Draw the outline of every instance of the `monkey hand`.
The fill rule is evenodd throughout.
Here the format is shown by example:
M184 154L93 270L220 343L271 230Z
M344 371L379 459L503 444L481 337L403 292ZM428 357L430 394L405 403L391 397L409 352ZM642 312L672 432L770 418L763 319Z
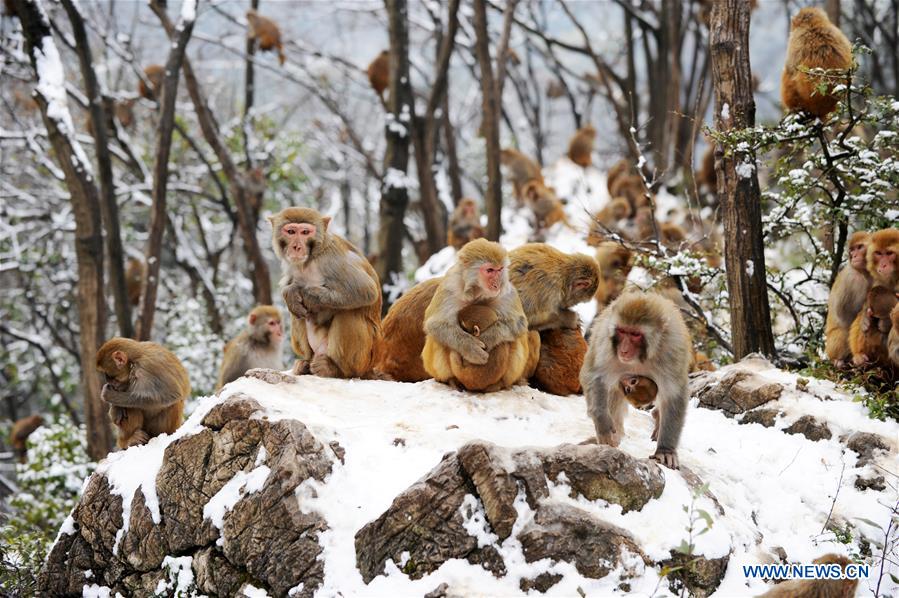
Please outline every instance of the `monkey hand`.
M867 355L863 354L858 354L852 357L852 361L855 366L861 366L865 365L868 361Z
M291 314L298 318L304 318L308 312L304 302L304 300L301 289L298 285L289 285L283 289L282 296Z
M578 314L571 310L564 309L559 312L559 328L572 330L580 328L580 324Z
M662 465L671 469L679 469L679 463L677 454L675 449L665 449L657 448L656 451L650 458L658 462Z
M869 331L871 324L871 320L868 316L863 316L860 323L860 328L863 333L867 333Z
M483 365L487 363L489 359L489 354L483 341L472 337L472 342L463 344L459 351L465 361L475 365Z
M508 339L504 337L501 326L494 325L483 331L482 330L477 338L488 352L495 348L498 345L504 342L508 342Z
M129 447L133 446L137 446L145 444L150 440L148 433L141 429L139 429L133 433L128 442Z
M112 422L117 426L121 426L127 418L127 411L123 408L112 406L109 410L109 414Z

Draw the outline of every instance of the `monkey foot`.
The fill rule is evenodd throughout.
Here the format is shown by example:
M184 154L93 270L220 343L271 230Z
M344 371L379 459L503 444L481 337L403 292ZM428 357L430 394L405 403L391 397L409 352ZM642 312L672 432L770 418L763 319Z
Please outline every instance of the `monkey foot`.
M675 470L679 469L679 463L676 451L658 450L650 458L658 462L664 466Z
M327 355L319 354L314 356L310 364L310 369L311 373L319 377L338 378L343 377L336 365Z
M617 447L620 443L621 436L614 432L609 432L611 433L597 434L596 439L598 444L602 444L614 447Z
M302 359L295 360L295 363L292 372L295 375L302 375L310 373L310 361Z
M149 435L143 430L138 430L134 432L129 440L128 445L129 447L142 445L147 443L150 439Z

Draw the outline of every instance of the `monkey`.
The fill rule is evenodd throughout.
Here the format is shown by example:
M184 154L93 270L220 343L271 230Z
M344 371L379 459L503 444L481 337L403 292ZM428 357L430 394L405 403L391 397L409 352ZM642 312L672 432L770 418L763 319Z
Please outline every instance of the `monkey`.
M135 98L130 98L128 99L115 101L114 106L114 113L119 122L124 128L129 129L134 125L135 119L134 110Z
M890 361L887 349L887 340L891 325L890 315L893 308L899 303L899 299L892 290L881 286L875 286L868 291L866 300L863 308L855 319L849 331L849 345L854 366L874 365L888 366Z
M596 135L596 131L593 126L588 125L577 130L570 141L568 151L568 156L571 161L584 168L589 167L592 163L592 156L593 146Z
M632 210L636 211L643 207L649 207L650 205L646 195L646 188L643 179L638 175L623 175L616 178L614 182L611 186L610 192L613 197L623 197L631 204Z
M480 333L496 323L498 319L498 315L494 309L488 305L478 304L472 304L459 311L459 324L466 332L476 337L480 336Z
M510 265L509 278L517 291L530 329L538 331L561 328L568 329L580 328L578 316L571 308L575 305L591 300L598 287L600 274L599 266L592 257L582 254L568 255L549 245L541 243L529 243L512 250L509 254Z
M480 224L480 214L475 200L468 198L462 198L456 207L451 217L447 233L447 244L458 250L466 243L476 238L484 237L484 231Z
M694 351L691 363L691 373L698 371L715 371L717 369L705 352L698 351Z
M678 308L672 301L658 294L634 291L623 294L599 314L592 325L588 350L580 376L589 415L595 424L597 443L618 446L622 437L626 403L618 382L623 375L635 375L650 378L658 385L657 405L659 420L656 451L651 457L670 469L678 469L677 448L684 422L688 400L687 390L689 367L692 354L691 337Z
M461 387L474 389L487 388L498 383L505 370L513 343L500 343L490 352L488 362L482 365L467 364L458 352L450 352L450 366L454 376ZM472 304L459 311L459 324L463 330L476 338L498 321L499 317L496 311L492 307L482 304Z
M268 305L260 305L251 310L248 317L247 326L240 334L225 345L223 353L223 359L217 384L217 390L240 377L248 370L254 368L283 369L281 350L283 335L282 323L280 311L276 307Z
M130 304L135 307L139 304L141 296L143 284L146 277L146 266L145 262L136 258L129 258L126 268L125 274L126 290Z
M717 173L715 167L715 145L709 145L703 154L700 164L700 168L695 172L694 177L698 190L706 189L708 193L717 194Z
M582 333L579 328L569 329L560 328L543 330L539 332L540 342L539 359L530 382L537 388L549 393L562 396L581 393L581 386L578 377L581 368L587 351L587 344Z
M165 66L157 64L151 64L144 68L144 75L150 84L149 88L146 84L143 79L138 82L138 91L141 97L150 100L156 100L159 96L165 72Z
M280 66L284 64L286 58L281 40L281 31L272 19L260 15L254 8L247 11L246 16L248 23L248 32L247 37L255 39L259 45L260 51L271 51L277 49L279 62Z
M523 188L522 192L525 205L529 207L535 216L535 230L538 235L558 222L568 223L562 204L553 190L537 180L530 180Z
M400 297L390 308L382 323L382 332L383 336L376 370L380 373L400 382L418 382L432 377L424 368L422 357L425 342L424 321L427 308L443 278L439 277L418 283Z
M872 280L867 268L867 247L870 241L870 235L863 231L857 231L850 236L848 243L849 263L841 269L834 282L828 300L828 308L825 326L825 352L829 360L837 367L842 368L851 354L849 346L849 329L864 305Z
M821 578L816 579L788 580L777 584L758 598L851 598L855 596L858 579ZM814 560L813 563L825 565L838 564L845 575L846 566L852 562L844 556L831 553L822 556Z
M874 285L879 285L899 292L899 229L893 228L887 228L876 232L871 236L866 255L867 269L872 278Z
M547 86L546 90L546 94L547 98L552 99L556 99L561 98L565 96L565 89L561 82L557 80L551 80Z
M644 376L630 375L624 375L619 380L619 385L628 402L636 408L641 409L649 406L653 404L658 392L658 387L654 381Z
M351 378L371 376L380 338L382 294L378 276L360 251L353 244L327 230L331 219L310 208L290 207L268 218L273 230L272 239L273 249L282 262L283 277L280 282L283 297L291 315L291 345L298 357L293 369L295 375L311 373L323 377Z
M687 234L681 226L671 222L662 222L659 226L660 243L668 249L672 251L678 251L687 238Z
M632 171L631 164L625 159L621 159L610 168L607 173L607 188L611 197L616 196L612 192L613 187L622 176L628 176Z
M367 69L367 73L370 84L373 89L383 101L384 99L384 91L389 87L390 65L389 50L382 50L369 65Z
M628 276L632 267L633 255L632 251L626 247L617 243L607 241L600 244L597 248L595 257L600 269L600 281L594 296L597 302L599 312L620 295L624 288Z
M20 463L27 463L27 440L33 432L44 424L44 418L40 415L35 414L17 420L13 425L9 435L9 442Z
M544 182L540 166L522 153L512 148L501 149L500 158L501 164L507 167L507 178L512 183L514 196L519 203L519 205L525 201L524 191L525 185L530 182L535 181L542 186Z
M525 379L526 369L533 353L528 332L528 322L518 294L509 279L507 252L499 244L482 239L477 239L465 245L457 255L456 262L439 283L433 298L426 310L424 327L426 336L422 357L425 370L437 381L475 391L492 391L509 388ZM498 320L476 337L466 331L459 325L459 312L473 304L487 305L496 311ZM492 354L501 344L509 344L509 356L503 366L476 372L474 366L486 366ZM459 370L453 368L453 352L470 368L464 372L466 380L458 378Z
M515 50L511 48L507 48L505 55L506 56L506 60L514 66L517 66L521 64L521 58Z
M588 245L597 246L601 243L607 240L608 231L624 236L620 226L621 221L629 219L633 215L631 203L626 199L622 197L616 197L592 217L591 224L588 232L587 241Z
M150 439L164 433L173 433L181 424L185 401L191 390L188 374L178 358L168 350L156 343L135 341L127 338L115 337L103 344L98 351L96 358L96 368L105 375L105 383L101 391L101 399L110 405L109 414L117 429L117 446L122 449L147 443Z
M832 91L835 83L833 77L815 76L803 71L808 69L847 70L852 66L851 44L839 28L833 25L822 8L802 8L792 19L786 58L781 83L781 100L788 112L804 111L823 120L836 108L837 98ZM820 88L824 84L828 90L821 94Z
M899 306L897 306L892 309L890 316L891 324L891 329L888 336L887 347L888 356L895 368L899 368Z

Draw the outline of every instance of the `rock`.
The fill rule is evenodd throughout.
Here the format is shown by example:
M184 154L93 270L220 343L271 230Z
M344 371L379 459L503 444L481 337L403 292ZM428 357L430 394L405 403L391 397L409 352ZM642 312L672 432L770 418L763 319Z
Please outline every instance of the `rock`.
M849 449L855 452L859 455L857 466L861 467L873 462L875 451L890 451L889 442L884 438L876 434L864 432L855 432L847 437L842 437L841 439Z
M725 575L730 556L708 559L700 555L685 555L680 553L672 552L672 558L659 562L661 566L675 569L667 575L670 590L676 595L680 595L682 587L686 587L690 596L697 598L704 598L711 595L717 588Z
M799 434L804 436L808 439L814 441L830 439L832 435L826 423L820 421L814 417L809 415L805 415L797 419L794 423L784 430L784 433L791 434Z
M648 560L628 532L593 516L582 509L568 505L545 501L538 509L532 521L525 525L518 537L526 561L530 563L544 559L571 562L583 576L595 579L600 579L619 566L625 558L635 555L648 564Z
M746 424L755 423L767 428L773 427L780 412L776 409L764 408L759 409L755 409L745 412L740 421L741 424Z
M85 571L92 570L94 581L124 595L152 595L158 581L167 578L161 562L166 555L191 556L197 588L210 595L235 595L247 582L281 596L302 582L301 596L311 595L322 584L324 569L318 537L328 526L317 512L304 513L295 489L306 480L323 481L330 472L334 458L333 450L319 442L300 421L247 419L261 410L258 402L238 393L213 408L202 420L206 428L173 441L165 449L155 484L160 521L154 522L144 490L139 488L130 499L128 529L122 534L123 498L112 492L105 472L93 473L73 514L75 533L62 535L51 551L40 574L39 590L47 595L81 594ZM205 505L239 473L261 472L260 488L254 492L245 492L222 518L222 530L203 514ZM146 466L146 454L135 448L135 465Z
M425 594L423 598L448 598L449 594L448 593L449 586L446 582L440 584L432 591Z
M247 371L243 376L248 377L255 378L272 385L281 384L295 384L297 381L297 377L292 374L270 369L262 368L255 368Z
M745 367L743 362L722 369L719 373L725 374L719 379L711 375L701 376L693 379L690 384L690 395L699 397L699 406L723 411L728 415L736 415L755 408L766 403L779 399L783 391L783 385L770 382ZM752 360L753 363L759 360Z
M548 572L544 572L533 578L524 578L520 580L519 587L524 592L535 590L539 592L544 593L557 583L562 580L563 576L560 574L553 574Z
M885 477L881 475L875 475L870 477L865 477L859 476L854 483L855 488L862 491L868 490L881 491L886 490Z
M495 547L511 536L518 514L515 503L521 490L531 508L541 512L549 495L548 479L569 485L572 496L582 496L591 500L600 499L622 505L624 510L641 509L649 500L660 496L664 488L664 475L653 461L635 459L613 447L568 445L545 449L507 449L485 442L476 441L464 445L458 452L447 454L434 470L394 499L387 511L355 534L357 565L366 583L383 573L387 560L393 560L411 579L417 579L436 569L449 559L465 559L499 575L504 574L505 565ZM556 517L559 529L588 529L604 538L599 543L634 546L632 541L625 542L626 533L602 522L581 520L585 514L574 515L562 509L544 510L537 523L530 523L532 552L567 550L552 558L563 560L588 559L590 554L599 553L599 547L566 546L561 539L556 540L548 520ZM482 517L485 530L480 541L466 529L477 517ZM581 565L597 574L596 563ZM553 541L550 546L542 546L537 537ZM484 540L488 533L495 536L491 544Z

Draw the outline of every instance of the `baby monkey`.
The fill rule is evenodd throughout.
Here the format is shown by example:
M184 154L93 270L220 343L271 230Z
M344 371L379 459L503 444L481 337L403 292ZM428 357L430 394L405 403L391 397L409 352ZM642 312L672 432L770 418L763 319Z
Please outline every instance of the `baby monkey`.
M645 376L633 375L626 375L620 378L619 383L621 389L626 399L637 409L643 409L653 405L658 392L658 386L653 380ZM651 413L654 421L654 427L651 436L651 440L656 441L658 436L659 420L658 410L654 408Z

